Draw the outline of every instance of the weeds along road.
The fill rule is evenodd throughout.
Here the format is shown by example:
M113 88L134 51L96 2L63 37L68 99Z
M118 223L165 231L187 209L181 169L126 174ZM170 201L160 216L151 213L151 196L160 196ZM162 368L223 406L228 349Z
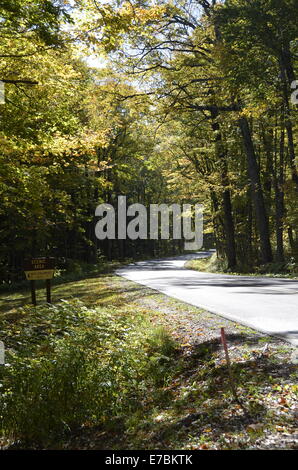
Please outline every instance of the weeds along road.
M116 274L130 280L156 290L172 297L217 314L270 335L276 335L298 347L298 281L290 279L246 276L240 276L199 272L184 268L185 262L191 259L210 256L212 252L205 251L195 254L191 254L170 258L133 263L117 270Z

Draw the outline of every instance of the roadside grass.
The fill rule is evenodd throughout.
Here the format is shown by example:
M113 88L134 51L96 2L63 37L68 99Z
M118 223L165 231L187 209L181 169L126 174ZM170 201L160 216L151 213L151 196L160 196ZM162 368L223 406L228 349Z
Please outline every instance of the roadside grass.
M2 447L14 445L18 448L46 448L50 446L60 447L62 441L77 430L96 426L111 430L124 426L129 416L139 411L148 392L153 394L167 384L173 372L177 370L176 355L177 344L161 326L152 325L142 311L136 311L135 307L120 302L118 292L109 286L107 278L100 277L54 287L53 306L42 303L36 307L26 305L27 297L21 294L17 298L13 295L14 308L6 311L2 304L0 319L1 340L6 344L6 366L0 369L0 426L2 437Z
M63 269L56 269L55 272L54 277L51 282L53 286L87 279L88 278L93 278L100 275L112 273L116 269L121 266L130 263L133 259L127 259L120 261L108 261L104 258L98 260L98 263L94 264L90 264L81 262L77 262L73 260L68 260L67 267ZM3 282L0 286L0 295L6 295L15 293L17 299L21 295L25 294L29 287L29 282L25 279L25 275L23 272L23 279L16 282L7 283ZM37 280L36 285L37 289L42 289L44 285L44 281Z
M233 272L227 269L224 262L218 259L215 252L211 257L207 258L201 258L190 260L185 264L185 268L196 270L202 272L206 272L219 274L240 275L258 277L274 277L283 278L298 279L298 265L292 261L288 262L287 264L283 263L271 263L267 265L261 266L254 272L248 271L245 269L240 269L236 272Z
M286 343L262 334L113 275L98 275L97 277L53 286L53 307L45 305L45 289L38 290L38 308L27 306L30 297L28 292L10 294L1 300L0 330L7 348L7 361L11 365L1 370L2 448L120 449L215 449L298 448L297 422L298 406L297 366L290 360L294 349ZM225 326L239 402L235 401L231 393L227 369L219 337L220 327Z
M74 281L70 280L52 286L52 303L54 304L62 299L68 300L71 299L79 299L87 305L108 305L117 303L117 292L110 288L107 282L109 275L105 274L97 274L96 277L82 279ZM20 307L31 303L30 285L27 281L27 288L18 292L9 293L7 292L1 294L0 301L0 313ZM46 301L45 283L40 282L36 290L37 305L44 304Z

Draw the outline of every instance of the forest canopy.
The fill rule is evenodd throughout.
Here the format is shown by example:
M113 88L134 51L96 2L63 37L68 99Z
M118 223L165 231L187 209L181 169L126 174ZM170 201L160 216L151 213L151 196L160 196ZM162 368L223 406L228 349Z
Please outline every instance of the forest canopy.
M295 269L298 254L297 95L296 89L298 42L297 6L295 0L212 0L130 1L64 0L6 0L0 4L0 79L5 85L5 103L0 105L0 216L1 222L0 275L5 286L23 278L22 264L26 256L55 256L61 268L67 268L72 262L97 263L101 257L120 259L179 253L183 246L178 240L108 240L100 241L95 238L95 207L102 202L115 204L119 195L126 195L130 203L154 204L199 203L205 206L205 247L216 247L218 257L228 271L248 271L276 264L279 270Z

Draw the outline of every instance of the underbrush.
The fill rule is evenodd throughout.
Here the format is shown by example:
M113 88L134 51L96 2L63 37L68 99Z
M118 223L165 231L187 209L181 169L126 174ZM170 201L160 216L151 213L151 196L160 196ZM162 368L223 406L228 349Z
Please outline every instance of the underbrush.
M124 309L106 308L86 308L78 299L70 302L63 301L57 306L48 305L37 307L26 306L15 310L2 316L0 321L1 339L5 343L6 353L6 365L0 369L0 407L2 444L19 442L20 447L47 447L54 444L66 434L87 426L101 426L105 429L113 427L120 419L123 423L141 408L144 397L158 386L165 386L176 369L176 345L163 329L153 327L145 317L128 307Z
M204 272L212 272L217 273L215 272L223 271L226 269L225 265L226 264L217 258L217 254L215 252L211 257L194 259L189 261L185 264L185 268L192 269Z
M199 271L212 273L239 274L256 276L285 277L294 278L298 277L298 265L292 257L284 263L274 262L264 265L256 266L253 270L243 266L239 266L232 271L228 269L226 261L217 257L216 252L209 258L203 258L191 260L186 263L185 268L192 269Z

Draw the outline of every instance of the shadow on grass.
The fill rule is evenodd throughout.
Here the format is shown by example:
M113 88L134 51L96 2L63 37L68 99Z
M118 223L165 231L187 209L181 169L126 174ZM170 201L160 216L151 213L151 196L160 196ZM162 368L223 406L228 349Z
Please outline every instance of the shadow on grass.
M81 286L76 283L75 290L73 291L66 286L66 292L59 290L59 300L57 297L58 292L54 292L53 296L56 301L58 301L62 298L67 301L72 298L76 298L81 300L88 306L89 304L95 306L105 305L114 306L125 305L138 299L156 295L156 292L152 291L145 291L143 286L135 287L130 285L124 292L122 287L118 287L113 283L112 287L107 286L109 279L106 275L104 278L105 284L102 286L97 283L98 278L88 285L84 284ZM122 297L125 292L126 298Z
M123 284L119 284L115 283L115 278L113 274L107 275L101 274L94 277L88 277L80 280L72 281L68 281L52 287L52 304L58 304L62 299L66 300L77 299L81 300L86 306L124 306L128 303L143 298L156 295L155 291L147 289L143 286L130 283L123 289ZM31 303L31 298L29 288L28 291L24 291L17 293L7 294L7 297L3 296L0 301L0 313L6 314L15 309ZM38 288L36 293L37 305L42 305L46 304L46 293L45 286Z
M288 378L293 373L297 371L297 366L284 362L278 363L271 358L261 355L255 358L232 363L233 374L240 397L241 402L245 405L245 410L238 405L231 394L227 368L225 363L218 365L212 362L213 354L222 347L219 340L212 340L201 344L194 348L190 356L184 357L180 350L181 367L179 375L175 376L168 387L158 387L148 390L145 399L145 406L140 404L138 409L134 411L138 416L132 429L131 423L128 434L126 421L127 416L119 420L116 428L112 422L110 429L96 427L87 429L70 439L68 448L80 448L80 442L84 442L84 448L88 448L88 443L91 442L94 449L124 449L130 446L135 449L168 449L177 447L182 448L188 443L190 433L199 440L205 429L210 428L213 441L219 439L223 433L232 433L239 434L245 431L248 425L262 423L266 426L266 420L270 420L266 404L262 399L264 390L270 382L272 376L275 380ZM228 340L230 344L242 342L258 345L258 338L243 334L228 335ZM156 420L157 413L171 416L161 421Z

